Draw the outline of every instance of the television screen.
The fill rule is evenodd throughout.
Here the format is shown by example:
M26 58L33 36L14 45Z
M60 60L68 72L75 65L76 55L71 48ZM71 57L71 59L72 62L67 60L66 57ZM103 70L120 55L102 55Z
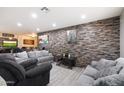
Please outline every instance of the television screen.
M3 41L3 42L2 46L5 47L12 47L10 48L15 47L17 46L17 41Z

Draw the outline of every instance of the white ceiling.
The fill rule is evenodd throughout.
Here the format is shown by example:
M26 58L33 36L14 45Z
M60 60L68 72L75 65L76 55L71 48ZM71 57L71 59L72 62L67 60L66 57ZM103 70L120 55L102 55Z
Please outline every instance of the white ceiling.
M31 8L16 8L18 7L12 8L14 7L8 8L2 8L1 6L0 11L0 32L7 32L19 34L30 33L34 32L35 33L39 31L36 31L36 28L40 28L40 31L38 32L42 32L51 30L65 27L75 25L89 22L99 20L116 16L118 16L120 15L123 8L115 7L80 7L49 7L50 11L47 13L46 14L41 12L41 10L39 10L43 7L39 8L40 7ZM31 15L32 13L36 13L37 14L37 18L35 19L33 19ZM23 25L20 27L17 26L17 22L19 22ZM81 19L82 14L83 15L86 15L86 17L85 19ZM54 24L55 22L57 26L56 27L52 27L53 22Z

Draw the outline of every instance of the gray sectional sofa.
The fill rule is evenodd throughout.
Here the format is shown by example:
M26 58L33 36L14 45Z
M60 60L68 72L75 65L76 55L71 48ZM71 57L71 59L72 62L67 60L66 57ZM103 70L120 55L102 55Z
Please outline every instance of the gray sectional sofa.
M0 54L0 75L5 81L8 87L9 86L43 86L48 84L50 80L50 71L52 68L52 64L48 62L45 62L41 64L37 65L37 61L33 61L31 60L27 62L25 62L18 64L15 59L15 58L12 54L8 54L4 53L6 54L2 53L4 54ZM4 82L0 82L0 83L4 84ZM32 66L33 64L33 68Z
M98 61L92 61L91 65L88 65L84 71L82 72L80 76L76 82L77 85L84 86L123 86L124 84L124 58L117 58L119 59L112 61L114 60L110 60L102 59Z
M40 50L42 51L32 51L28 52L24 51L25 52L15 53L14 55L16 60L19 64L23 62L29 61L33 60L31 61L36 61L37 59L38 63L49 62L53 62L53 58L54 58L52 54L45 50Z

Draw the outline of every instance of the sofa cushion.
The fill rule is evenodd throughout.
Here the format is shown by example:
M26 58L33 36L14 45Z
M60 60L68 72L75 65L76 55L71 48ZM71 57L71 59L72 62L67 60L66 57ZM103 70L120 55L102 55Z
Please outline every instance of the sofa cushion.
M92 61L91 64L92 67L95 67L96 66L98 62L96 61Z
M53 56L45 56L37 58L39 63L43 62L47 62L53 60Z
M35 58L36 56L36 55L35 51L31 51L27 53L29 58Z
M49 56L49 52L45 50L41 50L43 51L33 51L31 52L35 55L32 56L37 57ZM35 52L35 53L34 54L34 52Z
M95 81L94 81L93 85L98 86L123 86L124 84L124 74L116 74L112 75L100 78Z
M117 63L116 65L119 65L124 67L124 58L120 58L122 57L119 58L115 60Z
M98 64L94 67L99 70L113 66L117 65L116 64L116 61L108 60L106 59L102 59L97 63Z
M28 58L27 52L25 50L24 52L18 53L16 55L17 57L22 58Z
M42 56L49 56L49 52L45 50L42 50L41 53Z
M99 71L91 66L89 64L84 71L83 74L87 75L95 79L97 79L99 76Z
M77 83L82 86L89 86L93 85L93 84L95 80L91 77L83 74L78 78Z
M43 51L30 51L32 52L28 52L28 56L31 58L35 58L42 57L44 56L42 52Z
M122 66L115 66L111 67L105 68L101 70L100 71L99 77L104 77L109 75L118 74L119 74L119 73L122 68Z
M43 57L43 55L41 51L35 51L36 55L36 57Z
M26 58L27 59L23 58L15 57L16 62L19 64L22 62L24 62L22 61L28 59Z

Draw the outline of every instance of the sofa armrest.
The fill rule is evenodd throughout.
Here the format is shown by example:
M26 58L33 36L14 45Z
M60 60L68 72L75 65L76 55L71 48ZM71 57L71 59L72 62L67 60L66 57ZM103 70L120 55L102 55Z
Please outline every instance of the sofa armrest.
M52 64L50 63L42 63L42 64L37 66L34 68L27 71L26 72L26 77L30 78L38 76L40 74L42 74L50 71L52 67Z

